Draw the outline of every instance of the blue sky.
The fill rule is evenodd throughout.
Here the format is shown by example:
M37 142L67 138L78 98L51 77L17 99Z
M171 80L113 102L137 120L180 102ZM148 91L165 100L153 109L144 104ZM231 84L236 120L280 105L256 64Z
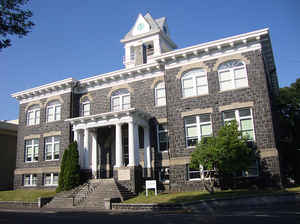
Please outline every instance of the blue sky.
M112 0L108 1L88 0L60 0L32 1L27 6L34 14L32 19L36 25L26 37L20 39L12 38L13 46L0 52L1 79L0 86L0 100L1 104L0 121L18 118L18 102L9 94L69 77L79 79L100 74L123 68L122 61L124 50L120 40L133 26L138 14L149 12L155 18L166 16L173 41L181 48L259 29L269 27L280 87L286 86L300 78L300 43L300 18L299 14L300 8L300 0L213 0L207 1L191 0L187 1L171 0L138 0L122 1Z

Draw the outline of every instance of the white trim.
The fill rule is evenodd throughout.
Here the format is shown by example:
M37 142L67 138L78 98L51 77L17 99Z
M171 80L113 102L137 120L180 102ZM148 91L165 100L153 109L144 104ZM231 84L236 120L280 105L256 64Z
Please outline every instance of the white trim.
M90 101L86 101L82 102L82 109L81 114L82 112L82 116L87 116L91 115L91 105ZM86 106L89 105L89 110L86 110L85 112L85 106ZM88 113L88 114L85 113L89 112Z
M61 120L62 105L61 104L58 100L54 100L49 102L46 108L46 123L48 123ZM53 116L53 119L51 120L49 120L50 116ZM51 102L55 102L55 104L50 105L49 104L49 103L51 104ZM49 113L49 110L53 110L53 112L51 113ZM59 113L57 113L57 111L59 108Z
M39 162L38 161L38 160L39 159L35 160L35 153L36 155L35 149L37 146L37 156L39 153L39 140L38 138L34 138L32 139L26 139L25 142L25 152L24 159L25 163ZM30 148L30 146L32 150L31 161L27 161L28 155L27 157L28 153L28 148ZM35 140L37 140L37 144L35 144ZM30 142L29 143L27 146L26 142Z
M190 70L189 69L186 73L185 72L181 78L181 85L182 99L198 96L204 95L208 95L209 93L208 86L207 73L206 69L199 68L195 68ZM192 83L192 87L188 87L191 88L192 88L192 95L189 96L185 96L185 90L188 89L188 88L184 88L184 81L191 79ZM206 85L201 85L197 86L197 78L204 78L202 77L206 78ZM203 86L207 87L207 91L199 93L197 88L199 87L203 87ZM195 71L199 71L199 73L195 74Z
M58 173L45 173L44 176L44 181L43 179L44 186L58 186L59 173L58 175ZM50 184L46 184L46 175L49 175L50 174ZM54 183L54 175L57 174L57 183Z
M58 151L58 157L60 157L60 136L48 136L50 137L45 137L44 140L45 141L44 145L45 147L44 148L44 157L45 161L52 161L59 160L59 158L55 159L55 145L59 144L57 145L59 146ZM51 159L47 159L47 156L46 151L47 147L46 146L49 145L51 146L50 152L51 150ZM46 143L46 139L51 139L51 142ZM58 140L55 141L55 137L58 137Z
M24 174L23 177L23 186L28 187L38 186L37 185L37 174ZM25 182L25 180L26 176L29 176L29 182L31 183L27 184ZM33 183L34 182L36 183Z
M37 104L30 106L26 113L26 126L29 126L36 125L40 124L40 105ZM30 113L33 113L33 122L35 123L31 124L30 123ZM31 108L33 109L30 109Z
M165 83L164 81L160 81L156 83L154 90L155 101L155 105L156 107L165 106L166 104L166 98ZM158 97L157 93L159 90L163 90L164 94L164 96L162 97ZM158 101L159 102L158 100L160 99L164 99L164 103L160 103L159 105ZM163 85L163 87L158 87L159 85Z
M194 64L196 62L201 62L219 58L222 57L233 55L239 53L243 53L251 51L258 50L262 48L260 43L256 43L256 44L244 46L239 48L232 49L225 51L223 51L219 50L219 51L215 53L211 53L207 52L205 54L201 55L200 54L192 58L178 58L174 56L171 58L174 58L175 61L170 62L170 63L165 65L165 69L172 69L177 67L186 66L190 64Z

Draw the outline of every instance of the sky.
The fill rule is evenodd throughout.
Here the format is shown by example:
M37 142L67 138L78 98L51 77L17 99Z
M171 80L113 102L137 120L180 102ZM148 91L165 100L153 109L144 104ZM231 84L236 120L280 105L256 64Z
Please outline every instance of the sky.
M270 32L277 73L280 87L288 86L300 77L300 14L300 0L211 0L207 1L193 0L184 1L174 0L112 0L108 1L90 0L32 0L25 6L34 13L32 20L35 24L32 30L27 36L22 38L12 37L12 47L7 48L0 51L0 99L1 105L0 120L7 120L18 119L19 102L10 96L10 94L52 82L72 77L78 80L84 78L105 73L124 68L122 61L124 49L120 41L133 25L139 13L145 14L149 12L153 18L166 17L172 40L177 44L178 48L182 48L268 27Z

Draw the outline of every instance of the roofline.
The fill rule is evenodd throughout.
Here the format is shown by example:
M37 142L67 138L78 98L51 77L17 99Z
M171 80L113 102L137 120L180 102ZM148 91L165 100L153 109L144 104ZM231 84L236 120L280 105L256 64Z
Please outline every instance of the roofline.
M224 38L218 40L206 42L201 44L195 45L188 47L175 50L168 52L165 53L159 56L155 57L156 60L159 61L162 59L178 54L182 54L191 51L203 49L207 49L213 47L215 47L227 44L232 43L239 41L247 41L247 39L256 37L260 37L262 35L269 34L269 28L265 28L263 29L257 30L250 32Z

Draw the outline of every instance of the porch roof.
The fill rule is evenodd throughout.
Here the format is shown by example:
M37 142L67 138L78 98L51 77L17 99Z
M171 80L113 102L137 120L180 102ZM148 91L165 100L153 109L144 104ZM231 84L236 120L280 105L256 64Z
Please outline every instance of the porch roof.
M142 125L148 125L148 120L151 116L150 115L135 108L130 108L126 110L109 112L86 116L67 119L64 121L69 122L73 125L74 129L80 129L84 126L87 128L93 127L104 126L124 122L134 121Z

